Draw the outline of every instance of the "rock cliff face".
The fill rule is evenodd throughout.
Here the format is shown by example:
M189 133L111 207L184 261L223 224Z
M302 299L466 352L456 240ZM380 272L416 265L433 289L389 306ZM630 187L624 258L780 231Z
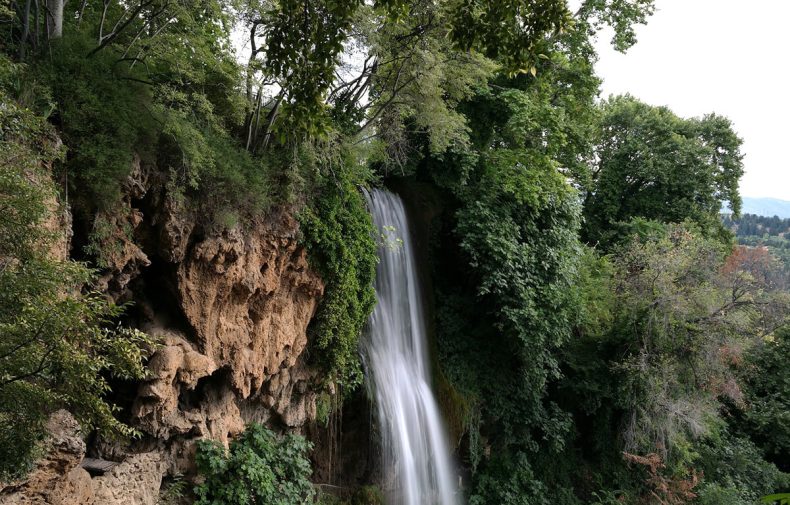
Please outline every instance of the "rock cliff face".
M167 440L173 436L189 433L225 440L240 429L245 418L242 410L250 404L262 405L268 415L275 415L284 426L294 428L315 417L315 394L309 389L314 375L304 366L302 358L307 344L307 328L323 292L323 283L307 264L305 252L296 242L296 222L286 214L279 214L267 222L258 224L248 233L235 230L206 238L194 244L175 269L175 284L178 306L188 324L186 331L162 327L155 314L145 331L163 336L164 347L156 352L149 365L153 379L141 385L132 413L140 427L160 439Z
M51 416L47 428L51 435L47 448L47 455L41 459L25 481L4 489L0 501L4 505L27 505L77 503L90 502L93 498L91 478L87 471L78 466L85 455L86 445L81 437L79 424L68 412L61 410ZM64 501L66 495L71 497Z
M152 505L157 503L162 479L167 470L161 454L151 452L131 455L123 462L112 467L105 474L92 477L86 468L90 468L85 458L86 448L78 423L67 411L61 410L51 416L48 426L51 436L47 446L47 454L37 464L26 480L3 490L0 501L4 505L89 505L109 504Z
M108 295L120 301L135 301L131 316L142 330L159 337L162 344L147 363L151 378L140 384L126 386L125 406L129 423L143 434L140 439L124 445L92 439L86 449L73 418L63 411L52 417L53 442L49 453L27 480L0 491L0 504L156 504L163 477L190 473L195 442L204 437L226 442L252 421L264 422L281 430L300 431L316 417L316 391L320 376L306 364L307 327L323 294L324 283L308 263L305 250L298 244L298 223L283 209L247 228L213 233L197 225L198 218L166 193L163 186L137 159L121 206L100 218L109 233L103 234L106 270L100 284ZM109 470L89 473L83 468L86 454L103 462L118 463Z

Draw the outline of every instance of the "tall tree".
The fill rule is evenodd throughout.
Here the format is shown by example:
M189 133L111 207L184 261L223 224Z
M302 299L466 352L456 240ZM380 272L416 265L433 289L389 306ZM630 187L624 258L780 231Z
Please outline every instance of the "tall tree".
M635 218L675 223L689 219L699 224L704 230L715 231L720 229L718 214L723 202L728 201L734 210L739 211L738 181L743 173L741 143L728 119L711 114L700 119L682 119L665 107L652 107L628 95L611 98L603 103L597 144L592 184L586 188L584 215L586 220L585 237L588 242L608 245L627 234L627 224Z

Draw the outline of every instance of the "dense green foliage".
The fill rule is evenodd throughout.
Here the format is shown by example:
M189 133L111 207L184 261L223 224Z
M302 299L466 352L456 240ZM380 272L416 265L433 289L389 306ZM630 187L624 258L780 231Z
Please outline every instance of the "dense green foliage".
M665 107L652 107L629 96L613 97L603 103L592 185L585 190L585 218L590 227L585 232L586 241L609 246L628 234L627 225L634 218L678 223L688 219L694 221L706 232L715 233L719 224L718 214L723 202L728 202L736 215L740 209L740 197L737 191L738 181L743 173L740 150L741 141L734 133L728 119L714 115L688 120L678 117Z
M541 404L542 392L549 377L554 376L557 367L553 352L567 337L572 323L572 316L566 310L577 244L578 210L574 193L554 167L551 158L518 146L519 134L514 132L510 146L475 156L464 157L455 166L458 173L449 173L451 163L438 163L440 182L448 186L460 205L455 212L453 233L465 264L457 267L467 270L464 296L452 285L441 298L442 338L449 372L460 388L474 398L487 399L484 406L486 413L503 424L507 439L530 443L529 429L558 422ZM525 98L518 92L500 98L513 107L515 112L525 112L517 98ZM457 279L456 274L448 272L447 279ZM468 328L478 328L481 333L470 332ZM512 373L521 380L512 382Z
M195 459L197 470L204 480L194 489L197 497L196 505L249 505L257 503L284 505L296 505L313 503L314 490L310 480L311 469L307 454L312 446L301 437L293 435L279 437L260 424L254 423L249 425L243 433L231 442L227 450L217 442L205 440L199 442Z
M137 331L113 326L112 321L121 311L95 292L80 296L80 290L92 280L93 273L83 265L64 258L63 231L58 229L59 205L46 167L61 155L56 138L46 123L14 103L0 87L0 208L0 386L0 480L17 476L27 470L46 433L44 427L49 414L57 408L68 407L87 429L99 429L107 435L129 435L133 431L114 417L114 407L103 398L109 390L107 378L139 379L143 377L142 359L151 339Z
M321 371L321 417L329 417L330 391L353 389L363 381L356 344L373 305L377 232L364 206L363 187L401 177L400 188L429 188L433 239L429 253L435 291L437 361L459 441L459 457L471 476L467 496L472 505L546 503L748 503L788 488L787 317L790 299L786 274L771 253L790 258L785 221L744 216L735 232L744 247L734 247L718 215L723 201L738 215L741 143L728 119L713 114L689 120L626 95L599 101L593 38L606 26L613 28L613 45L622 51L635 43L635 28L653 13L653 0L583 0L573 14L564 0L197 1L81 2L12 0L0 3L0 211L0 449L2 477L23 472L42 438L45 416L60 405L72 409L87 428L128 435L105 399L109 377L140 378L145 335L116 326L119 309L90 292L91 270L48 254L56 242L42 226L60 198L71 205L88 249L75 252L102 267L104 222L96 215L114 210L136 159L144 165L165 194L203 218L194 233L203 234L260 220L276 205L298 216L304 245L327 287L310 329L307 359ZM226 449L206 440L198 448L198 503L305 503L313 498L305 440L279 437L254 424ZM250 35L243 54L234 54L232 29ZM51 188L52 177L63 182L62 196Z
M315 361L320 362L328 372L330 379L353 389L362 382L361 370L357 353L359 335L375 303L375 294L373 288L376 260L376 245L374 238L372 221L366 209L364 199L352 183L341 186L330 184L323 189L314 204L305 208L300 217L300 221L311 260L321 268L322 277L327 281L323 302L311 324L310 333L314 343L312 347Z
M758 444L747 437L739 437L726 430L722 430L705 438L698 446L698 460L697 465L703 473L705 478L698 491L700 503L724 503L741 504L756 503L764 496L780 490L786 490L790 484L790 474L781 472L774 464L765 461L763 452Z
M765 452L767 457L784 471L790 472L790 421L790 377L787 373L787 364L790 359L790 330L784 328L749 352L740 368L741 382L747 402L731 406L732 411L733 427L740 433L756 441Z
M783 489L789 477L763 458L767 445L757 437L734 436L731 415L721 415L731 405L748 406L753 394L742 388L737 372L745 349L762 346L763 338L785 323L790 300L775 260L762 250L739 248L728 254L718 242L706 239L693 230L671 226L665 232L638 239L599 262L610 267L585 264L592 272L586 276L595 292L586 291L587 306L601 307L584 320L582 336L564 350L564 376L557 393L563 407L573 412L577 434L573 443L583 460L620 485L618 492L628 501L655 490L659 484L689 494L681 501L689 501L697 492L704 501L719 493L730 494L730 503L751 503L762 493ZM641 482L620 477L622 452L633 455L646 455L661 464ZM614 282L606 302L597 291L603 278L610 276ZM629 456L632 462L644 460Z

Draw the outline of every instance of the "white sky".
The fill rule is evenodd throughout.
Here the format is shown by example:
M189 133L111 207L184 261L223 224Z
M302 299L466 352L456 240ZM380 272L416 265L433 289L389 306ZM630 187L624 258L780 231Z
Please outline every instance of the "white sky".
M657 10L646 26L637 27L638 43L624 55L611 49L608 33L602 33L598 42L600 57L596 72L604 79L602 97L628 92L651 105L668 105L678 115L688 117L714 112L730 117L740 137L744 139L743 145L745 174L741 181L741 194L745 196L778 198L790 200L790 164L784 148L790 145L790 54L790 0L656 0Z

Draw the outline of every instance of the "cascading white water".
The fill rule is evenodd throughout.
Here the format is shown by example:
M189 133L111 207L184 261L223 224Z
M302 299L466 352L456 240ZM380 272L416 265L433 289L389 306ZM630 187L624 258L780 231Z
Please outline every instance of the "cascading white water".
M454 473L443 424L430 384L429 365L427 358L426 329L415 261L404 207L400 198L389 192L373 189L366 195L375 225L382 235L375 287L378 301L369 321L369 335L363 341L363 357L368 378L375 396L379 423L381 427L385 472L391 472L393 484L391 503L401 505L458 505L457 489L454 483Z

